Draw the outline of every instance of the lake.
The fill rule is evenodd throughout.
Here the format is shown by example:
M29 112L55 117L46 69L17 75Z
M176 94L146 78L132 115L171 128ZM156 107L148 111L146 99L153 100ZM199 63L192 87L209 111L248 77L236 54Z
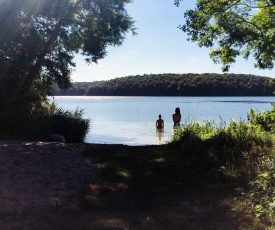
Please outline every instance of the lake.
M93 96L56 96L52 99L60 107L66 110L84 109L84 117L91 119L90 130L86 138L85 142L90 143L113 144L140 145L163 144L170 140L174 132L173 127L172 116L176 107L180 108L182 116L182 123L195 121L202 122L209 120L217 124L224 123L228 124L232 120L242 120L247 121L247 115L250 108L256 109L262 111L271 109L271 103L275 102L275 97L115 97ZM155 127L155 123L161 113L165 125L164 132L158 132Z

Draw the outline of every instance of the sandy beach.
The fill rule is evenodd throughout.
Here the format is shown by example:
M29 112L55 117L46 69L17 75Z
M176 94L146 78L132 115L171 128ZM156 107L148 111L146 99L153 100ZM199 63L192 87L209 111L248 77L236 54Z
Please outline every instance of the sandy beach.
M52 206L65 205L70 205L74 196L78 191L82 184L87 179L96 181L99 176L99 169L92 163L91 159L89 159L82 154L85 148L86 144L71 144L44 142L8 141L0 141L0 214L19 213L31 207L43 206L54 205Z

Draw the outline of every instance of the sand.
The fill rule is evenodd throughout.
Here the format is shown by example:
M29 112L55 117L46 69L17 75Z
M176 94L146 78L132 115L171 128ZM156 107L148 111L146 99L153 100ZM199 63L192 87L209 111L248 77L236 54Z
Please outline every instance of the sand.
M31 207L67 205L74 203L73 199L86 180L93 181L98 179L100 174L100 170L88 157L83 155L86 144L72 144L45 142L8 141L7 141L0 141L0 214L17 213L23 212Z

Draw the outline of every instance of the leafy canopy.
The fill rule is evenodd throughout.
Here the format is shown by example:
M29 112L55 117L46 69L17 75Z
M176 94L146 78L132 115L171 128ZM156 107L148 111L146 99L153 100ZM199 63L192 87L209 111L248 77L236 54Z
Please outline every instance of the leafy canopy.
M26 111L31 111L37 108L42 102L46 100L46 96L51 95L53 85L57 85L61 88L66 88L71 86L71 81L70 76L75 66L73 59L76 53L82 54L88 63L96 62L106 55L106 47L110 45L113 46L121 45L127 32L131 32L135 33L134 22L125 9L125 4L130 3L132 0L0 0L0 87L0 106L5 108L12 103L20 104Z
M274 65L275 53L275 0L197 0L195 9L188 10L184 13L185 23L179 27L189 36L188 41L197 42L200 47L206 47L211 48L210 55L214 62L223 65L223 71L228 71L231 64L235 62L237 56L241 56L247 60L251 55L255 61L255 67L261 69L272 69ZM181 0L175 0L175 5L179 6Z

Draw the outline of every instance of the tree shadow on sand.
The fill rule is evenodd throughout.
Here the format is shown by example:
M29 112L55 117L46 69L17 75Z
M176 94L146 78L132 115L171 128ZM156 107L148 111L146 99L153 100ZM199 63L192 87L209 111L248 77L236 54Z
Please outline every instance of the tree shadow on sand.
M205 171L201 165L195 165L185 161L180 154L175 154L176 150L168 146L157 146L133 147L116 145L118 146L107 146L100 148L90 148L86 152L102 170L101 179L96 182L88 183L82 193L83 197L81 209L91 213L101 213L101 219L106 218L106 224L108 219L112 218L121 222L124 227L120 229L234 229L253 229L252 217L247 210L247 205L245 197L239 191L238 186L234 183L219 181L211 171ZM108 227L115 229L113 225Z
M121 145L98 145L90 144L84 154L86 161L101 169L100 175L96 178L87 178L82 182L82 186L74 196L68 198L67 203L62 205L53 204L45 208L36 207L14 216L6 215L6 220L12 224L9 229L15 229L23 225L32 229L47 229L56 230L64 229L68 230L113 229L193 229L224 229L263 229L253 218L248 209L248 203L244 193L240 192L239 186L235 183L227 181L218 180L213 172L205 169L201 163L196 165L183 158L182 154L178 154L178 149L170 145L133 147Z

